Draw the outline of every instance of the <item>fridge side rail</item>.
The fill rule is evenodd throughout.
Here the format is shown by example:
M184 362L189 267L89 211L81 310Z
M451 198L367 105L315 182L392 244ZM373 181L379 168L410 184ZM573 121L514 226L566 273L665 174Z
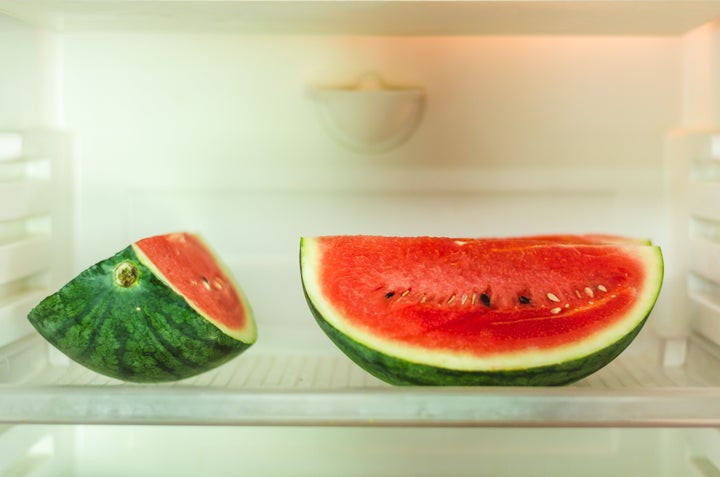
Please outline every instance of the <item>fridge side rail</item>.
M686 251L687 269L687 286L691 321L690 326L716 344L720 345L720 276L717 265L720 261L720 186L720 151L718 147L720 137L715 132L690 135L685 156L677 159L686 163L683 167L686 171L684 189L685 199L677 199L687 210L684 222L687 233Z
M0 202L3 206L0 210L0 324L4 332L0 335L0 382L13 382L26 379L29 372L38 368L48 358L45 352L27 353L25 343L35 332L26 317L31 308L36 304L67 276L71 257L69 237L72 229L71 174L67 165L67 143L63 133L37 130L31 131L0 133Z

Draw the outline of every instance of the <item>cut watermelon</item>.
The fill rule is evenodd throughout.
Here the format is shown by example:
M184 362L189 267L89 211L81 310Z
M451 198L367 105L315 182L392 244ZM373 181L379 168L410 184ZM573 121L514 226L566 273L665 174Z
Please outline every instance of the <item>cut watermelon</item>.
M112 257L98 263L84 271L57 292L46 298L29 313L29 320L42 336L72 359L97 372L127 381L154 382L178 380L198 374L220 365L240 354L256 340L256 325L247 301L231 277L199 236L188 233L174 233L143 239L129 246Z
M662 251L647 241L605 235L547 236L503 239L352 236L328 236L301 239L301 276L307 301L320 327L345 354L373 375L393 384L452 385L559 385L576 381L602 368L624 350L641 329L659 294L663 275Z

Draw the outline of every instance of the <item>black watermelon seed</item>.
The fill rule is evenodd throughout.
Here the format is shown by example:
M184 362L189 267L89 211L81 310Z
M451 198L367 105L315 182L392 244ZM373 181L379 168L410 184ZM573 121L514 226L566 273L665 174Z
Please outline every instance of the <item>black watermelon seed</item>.
M519 298L519 302L522 304L528 304L530 303L530 299L528 297L521 295Z
M395 295L395 292L393 291L386 293L385 296L386 299L389 299Z
M485 306L490 307L490 298L488 294L482 293L480 296L480 298L482 302Z

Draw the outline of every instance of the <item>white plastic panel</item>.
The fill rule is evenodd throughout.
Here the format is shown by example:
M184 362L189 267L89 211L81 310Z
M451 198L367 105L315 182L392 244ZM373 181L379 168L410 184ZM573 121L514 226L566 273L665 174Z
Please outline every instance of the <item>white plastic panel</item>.
M577 1L526 1L518 0L465 2L449 1L402 1L394 2L362 1L358 2L288 1L275 2L225 0L220 2L207 0L155 1L126 0L110 2L99 0L77 2L64 0L1 0L0 9L28 20L59 29L118 29L239 31L247 33L304 34L535 34L607 34L678 35L720 16L720 7L713 1Z
M62 134L45 130L29 130L22 133L0 133L0 141L5 141L6 160L0 162L0 203L5 204L0 210L0 325L3 331L0 335L0 372L4 373L8 381L17 381L24 373L31 372L47 357L41 348L32 353L18 352L27 348L22 345L23 339L35 332L26 317L31 308L49 293L48 285L69 259L67 236L71 216L69 188L72 182L60 179L68 178L65 165L66 151ZM9 356L13 356L14 365L10 366Z
M716 344L720 343L720 278L715 265L720 257L720 206L720 181L720 137L715 130L703 131L678 131L669 138L666 167L667 206L672 247L666 259L666 277L664 289L670 293L673 316L684 317L675 321L684 323L685 333L694 330L702 334Z
M715 343L720 343L720 274L717 269L717 264L720 259L720 135L715 131L689 134L684 138L683 152L673 158L684 166L672 170L678 175L670 176L680 194L674 196L678 219L683 219L685 223L676 220L677 225L686 227L685 253L681 257L687 261L688 275L687 287L689 294L689 299L686 305L694 328Z
M80 428L77 477L102 477L143 474L148 468L158 469L157 474L180 477L209 474L221 477L235 475L240 471L261 477L283 475L323 477L337 476L358 477L399 477L403 476L432 477L450 475L459 477L474 476L515 477L530 475L541 477L571 476L580 474L590 476L649 475L660 477L688 475L689 466L682 456L684 438L682 430L542 429L471 429L269 428L223 429L202 427L174 429L173 433L167 435L157 428L147 427L111 428L104 425ZM111 471L105 464L109 461L118 461Z
M210 474L220 477L236 476L240 470L261 477L283 475L322 477L327 476L400 477L411 475L420 477L492 475L498 477L586 475L590 476L649 475L657 477L715 477L718 469L715 465L717 430L667 428L657 429L461 429L428 429L309 427L235 427L177 426L170 429L160 426L55 426L21 425L6 436L3 457L15 457L15 463L0 471L3 477L29 476L34 477L115 477L152 474L157 477L180 477Z
M713 242L701 239L691 239L689 252L690 256L690 266L693 271L708 279L720 284L720 269L717 265L720 261L720 243Z
M3 300L0 306L0 322L4 330L0 336L0 348L16 341L25 336L33 331L32 327L27 320L18 318L27 316L28 312L46 295L43 292L31 289L16 293Z
M720 430L716 429L708 429L697 432L688 433L687 441L688 453L692 456L691 461L694 465L699 477L716 477L720 476L720 455L717 451L720 446Z
M22 135L18 133L0 133L0 162L5 161L12 160L20 158L23 150L23 144Z
M23 22L8 17L2 14L2 7L0 7L0 67L4 73L0 84L0 134L15 134L28 128L44 124L41 118L44 98L40 91L42 84L41 76L43 72L42 65L38 60L41 49L37 30ZM17 152L17 139L4 139L15 144L8 144L9 152Z
M50 241L49 237L29 237L24 239L7 244L0 245L0 284L21 279L48 269L50 262L51 252Z
M697 131L686 136L685 140L687 149L687 158L690 159L690 163L694 165L705 162L720 161L720 133L713 131Z
M718 221L718 227L720 230L720 181L715 182L705 181L695 181L690 184L689 191L690 211L693 216L705 219L709 219ZM706 175L710 172L706 170Z
M14 220L31 217L42 214L47 214L50 210L50 184L46 181L26 179L10 182L0 182L0 200L3 206L0 210L0 221Z
M0 430L0 441L3 451L0 455L0 475L4 476L21 475L38 475L44 466L48 466L52 449L49 449L45 452L38 451L36 446L45 436L43 432L29 427L13 427Z
M691 291L691 297L694 303L694 326L698 331L712 340L716 343L720 343L720 295L718 295L716 290L710 291Z
M5 477L46 477L66 475L70 475L73 458L73 434L70 429L58 427L52 428L37 426L14 426L0 428L0 446L4 450L0 455L0 476Z

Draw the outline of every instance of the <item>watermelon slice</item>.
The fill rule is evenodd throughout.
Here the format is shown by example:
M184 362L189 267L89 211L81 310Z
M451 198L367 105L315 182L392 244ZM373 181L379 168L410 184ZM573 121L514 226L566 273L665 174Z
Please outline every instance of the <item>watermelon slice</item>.
M231 277L201 238L189 233L175 233L146 238L134 243L113 256L88 268L58 291L41 301L29 314L29 320L42 336L72 359L93 370L108 376L134 382L157 382L183 379L206 371L222 364L243 352L256 340L256 325L247 301Z
M603 235L545 236L503 239L353 236L306 237L301 240L301 275L307 303L321 328L344 353L374 376L394 384L449 385L561 385L581 379L603 367L625 349L641 329L659 294L664 271L661 250L647 241Z

